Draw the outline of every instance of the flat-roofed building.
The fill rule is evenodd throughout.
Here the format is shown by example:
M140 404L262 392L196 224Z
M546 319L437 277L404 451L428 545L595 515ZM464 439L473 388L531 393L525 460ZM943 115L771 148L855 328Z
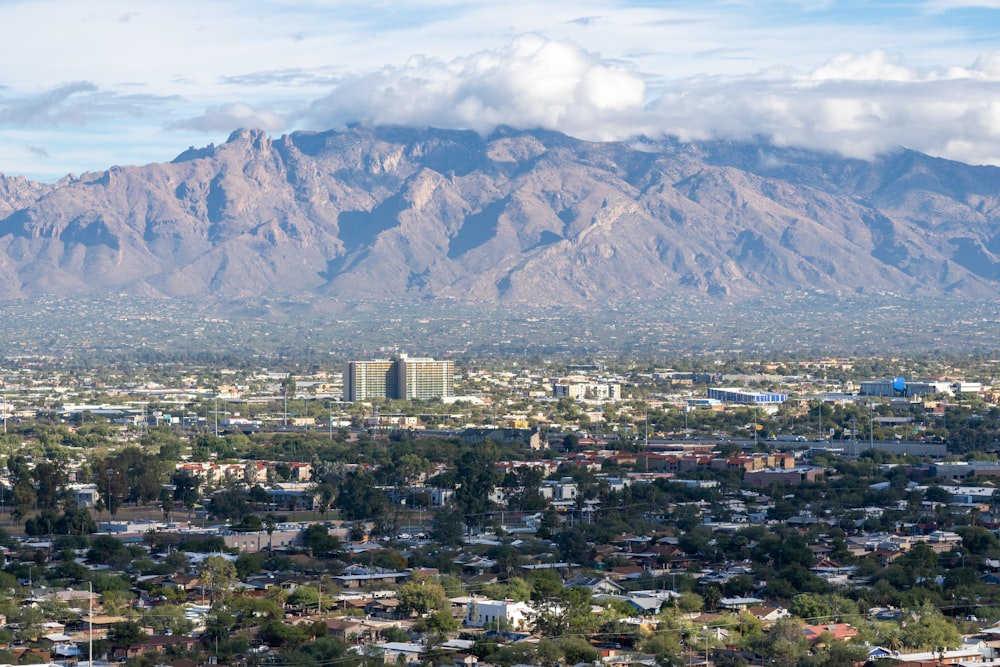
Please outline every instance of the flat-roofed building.
M343 381L344 393L344 400L350 402L366 400L372 398L394 398L398 381L396 364L393 360L385 359L383 360L351 361L346 364Z
M449 397L454 394L454 362L447 360L437 360L425 357L411 357L401 353L396 359L397 373L397 398L408 400L418 400Z
M746 389L726 387L708 388L708 398L728 403L751 405L778 404L785 402L789 398L787 394L767 392Z
M344 373L344 400L350 402L361 401L374 398L384 398L408 400L421 400L437 398L448 398L454 396L454 362L449 360L437 360L427 357L410 357L404 353L394 358L364 361L347 362Z

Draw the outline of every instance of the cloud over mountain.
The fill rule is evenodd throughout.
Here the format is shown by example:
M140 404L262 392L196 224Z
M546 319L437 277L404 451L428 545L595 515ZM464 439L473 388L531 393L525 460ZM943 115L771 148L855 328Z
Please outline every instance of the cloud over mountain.
M900 146L973 163L1000 163L1000 52L994 27L1000 20L1000 6L992 0L931 0L909 3L874 0L861 13L854 2L790 0L760 3L707 0L660 3L608 0L554 0L541 4L527 0L422 0L404 3L350 0L331 4L306 0L262 4L250 12L233 0L150 3L138 8L122 0L100 3L44 0L0 4L0 25L11 27L0 42L0 60L18 64L0 74L0 173L41 174L47 181L116 163L144 163L168 158L175 146L219 142L237 127L254 126L272 132L318 130L360 122L474 130L485 135L498 126L558 130L583 139L614 140L636 135L729 138L769 137L782 144L836 150L850 156L868 156Z
M862 54L841 54L810 72L775 67L745 76L694 77L662 83L651 97L641 73L569 44L528 34L499 51L484 51L448 62L416 56L400 67L389 67L360 77L348 77L293 123L318 128L360 122L471 129L486 135L499 125L551 129L589 140L623 140L641 134L652 136L676 135L688 139L769 137L780 144L836 151L847 156L866 158L900 146L977 164L1000 164L1000 52L984 54L972 65L923 70L905 65L899 58L878 50Z
M624 66L608 62L572 44L525 34L498 51L483 51L446 62L433 58L414 56L401 67L387 67L367 75L350 77L335 86L333 92L313 103L303 120L311 126L328 127L359 121L374 124L395 124L472 129L485 135L501 124L514 127L555 129L580 136L619 138L628 113L640 109L645 101L645 83L639 75Z

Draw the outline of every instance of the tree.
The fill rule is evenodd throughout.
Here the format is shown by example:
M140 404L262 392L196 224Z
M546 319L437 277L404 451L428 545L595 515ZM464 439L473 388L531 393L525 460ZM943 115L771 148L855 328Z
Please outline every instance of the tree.
M112 628L108 635L108 637L112 644L118 646L131 646L138 643L144 639L146 635L139 623L131 620L112 624Z
M408 582L401 587L398 593L399 609L405 613L411 612L420 615L433 610L446 609L449 604L443 587L439 582L422 579Z
M289 604L305 608L311 607L315 608L318 606L320 597L318 589L312 586L305 585L301 585L296 587L294 591L292 591L287 600Z
M318 524L310 524L303 532L302 540L303 546L311 550L314 555L325 555L340 550L340 542L338 537L330 533L326 525Z
M91 542L91 546L87 554L87 559L94 563L103 563L111 565L113 567L124 567L130 562L131 557L127 549L121 541L109 535L97 535Z
M172 518L174 502L173 497L169 490L165 487L160 489L159 498L165 521L171 522Z
M426 618L422 619L422 623L427 631L441 633L452 632L456 630L460 627L460 623L448 609L438 609L428 614Z
M66 485L68 481L68 475L62 462L42 461L36 465L32 475L36 492L37 504L40 509L56 509L63 504L66 494Z
M463 544L464 527L460 515L454 511L442 510L437 512L434 516L431 532L431 538L436 542L448 546L459 546Z
M562 637L569 635L586 635L595 630L598 619L591 611L591 590L584 587L565 588L557 595L537 603L533 619L535 631L547 636Z
M315 491L319 510L325 520L328 511L334 499L337 495L337 489L330 483L323 482L317 485Z
M913 649L928 650L933 650L940 647L949 648L955 648L961 644L961 635L956 626L931 604L927 603L919 608L916 612L912 613L901 633L900 638L904 645Z
M171 478L171 482L174 487L174 491L173 498L184 506L190 514L200 499L200 489L202 480L185 469L174 473Z
M867 658L868 648L859 644L854 644L842 641L835 641L826 646L823 650L818 651L810 664L816 667L841 667L847 665L856 665L864 663Z
M379 524L384 519L387 505L387 500L384 494L376 486L374 478L369 473L359 470L349 474L343 482L336 500L336 504L342 517L349 520L369 520Z
M573 664L586 663L591 664L597 662L600 656L597 650L592 646L583 637L565 637L555 641L564 655L567 664Z
M214 493L209 504L209 508L212 514L221 519L228 519L235 523L239 522L245 517L253 513L250 505L248 491L241 489L226 489Z
M682 650L678 633L671 631L664 631L662 632L655 632L644 640L641 647L643 652L651 654L654 656L658 664L664 666L679 664Z
M760 637L754 648L757 653L772 660L774 664L784 667L793 667L800 664L808 646L808 642L803 629L803 622L799 619L781 619L776 622L767 634Z
M933 583L936 575L936 570L939 556L927 543L919 542L895 561L908 575L914 582L924 581Z
M224 557L212 555L201 561L199 575L205 585L210 589L212 601L222 597L230 589L237 579L237 573L235 565Z
M484 526L487 514L491 507L490 494L495 486L501 481L501 475L496 466L499 456L496 446L491 440L473 449L463 452L456 463L456 482L455 501L462 512L465 523L471 526Z
M18 481L13 488L13 499L15 507L13 513L13 518L18 521L24 517L35 505L36 501L36 494L29 480Z
M143 623L158 633L161 634L168 630L175 634L182 634L190 630L193 626L192 622L186 619L184 609L181 605L167 604L162 604L154 607L146 612L143 618Z
M269 646L278 648L290 646L297 646L301 644L310 636L307 631L309 626L285 624L281 619L268 619L260 626L259 639Z
M110 457L94 461L94 468L96 475L96 484L101 497L112 516L116 515L119 508L129 494L129 483L126 470L122 466L121 460Z

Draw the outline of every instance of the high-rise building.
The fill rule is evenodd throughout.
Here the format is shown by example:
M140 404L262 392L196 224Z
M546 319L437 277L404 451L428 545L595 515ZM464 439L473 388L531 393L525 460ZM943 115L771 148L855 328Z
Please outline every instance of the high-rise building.
M398 381L397 369L395 361L387 360L351 361L347 363L343 378L344 400L351 402L373 398L383 398L394 397Z
M454 396L454 361L440 361L425 357L411 357L401 354L392 359L347 362L344 374L344 400L351 402L373 398L409 399L428 399Z
M409 400L414 399L427 399L454 396L454 361L439 361L425 357L409 357L403 353L396 358L398 383L397 390L397 398Z

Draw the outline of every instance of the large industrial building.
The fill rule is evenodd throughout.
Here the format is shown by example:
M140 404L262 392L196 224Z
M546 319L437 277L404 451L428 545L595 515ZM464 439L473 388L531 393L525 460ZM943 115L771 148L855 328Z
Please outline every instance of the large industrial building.
M889 379L881 379L861 382L860 394L864 396L891 397L913 397L938 394L951 395L966 393L977 394L982 391L982 384L974 382L943 380L908 381L901 376Z
M747 389L722 387L724 388L708 388L708 398L732 404L755 405L778 404L785 402L789 398L787 394L756 391Z
M450 397L454 395L454 361L440 361L425 357L411 357L401 354L392 359L347 362L344 374L344 400L352 402L376 398L416 400Z

